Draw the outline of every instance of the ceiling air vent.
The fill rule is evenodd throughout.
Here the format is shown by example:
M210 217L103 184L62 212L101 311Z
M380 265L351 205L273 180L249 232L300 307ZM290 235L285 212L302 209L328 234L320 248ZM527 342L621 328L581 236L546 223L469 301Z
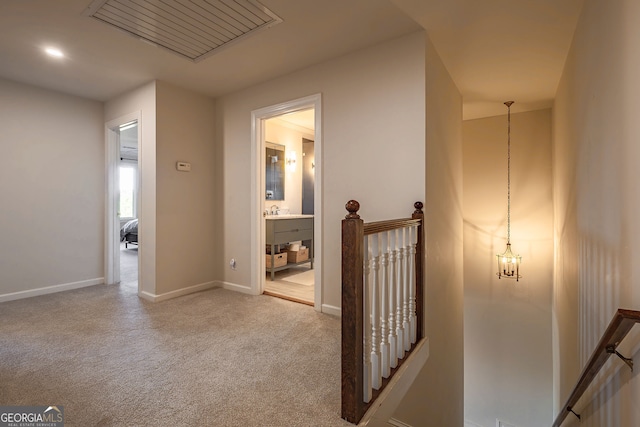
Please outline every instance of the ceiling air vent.
M89 5L84 14L111 25L142 40L167 49L193 61L197 62L248 36L282 22L281 18L255 0L95 0Z

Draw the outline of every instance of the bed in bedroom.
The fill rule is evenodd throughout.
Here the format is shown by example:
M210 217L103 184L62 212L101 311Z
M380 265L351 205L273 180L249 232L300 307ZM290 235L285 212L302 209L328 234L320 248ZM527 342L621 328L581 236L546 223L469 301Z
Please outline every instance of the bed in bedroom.
M120 237L121 241L125 242L125 248L128 248L128 244L138 245L138 218L126 222L121 228L120 233Z

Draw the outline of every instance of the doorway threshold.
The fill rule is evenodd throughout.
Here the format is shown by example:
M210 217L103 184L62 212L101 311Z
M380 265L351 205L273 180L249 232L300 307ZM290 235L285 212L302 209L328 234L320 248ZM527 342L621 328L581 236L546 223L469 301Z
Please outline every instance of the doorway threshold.
M283 294L276 291L270 291L266 290L262 293L265 295L274 297L294 302L311 306L313 307L314 306L314 302L288 295Z

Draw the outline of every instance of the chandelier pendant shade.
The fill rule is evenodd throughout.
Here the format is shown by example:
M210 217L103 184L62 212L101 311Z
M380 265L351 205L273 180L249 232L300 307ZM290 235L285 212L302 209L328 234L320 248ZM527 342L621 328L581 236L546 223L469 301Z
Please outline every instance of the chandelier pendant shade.
M509 278L518 281L521 276L519 270L521 262L521 256L513 253L510 241L510 213L511 191L510 169L511 161L510 151L511 141L510 109L514 101L508 101L504 103L507 107L508 111L508 122L507 169L507 239L506 250L502 253L496 255L498 264L498 270L497 274L498 278Z

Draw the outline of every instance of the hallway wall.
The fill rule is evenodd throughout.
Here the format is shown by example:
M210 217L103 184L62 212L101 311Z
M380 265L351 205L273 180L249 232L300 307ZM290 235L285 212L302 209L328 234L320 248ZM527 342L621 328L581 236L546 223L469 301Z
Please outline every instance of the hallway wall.
M104 119L105 123L135 112L139 112L141 116L140 130L141 136L138 146L140 183L139 184L140 199L138 202L140 275L139 290L145 295L156 295L156 289L156 165L156 82L153 81L110 100L104 104ZM100 126L104 129L104 123Z
M224 253L215 262L219 265L221 281L249 289L251 285L251 190L252 186L251 139L252 135L251 112L257 109L320 93L322 97L322 189L323 205L316 210L323 215L322 244L323 287L322 304L338 309L341 301L340 261L340 224L347 212L344 207L348 200L357 199L361 205L360 215L367 221L411 215L414 201L424 199L425 92L424 87L424 33L420 32L352 53L218 99L216 105L217 161L220 211L219 232ZM231 258L237 259L237 270L231 270L227 265Z
M640 14L640 3L634 0L609 2L586 0L558 90L554 108L554 159L555 243L557 250L555 265L554 304L554 395L556 414L567 398L580 372L618 307L640 310L640 255L637 243L640 237L640 126L637 103L640 98L640 52L637 48L640 32L637 19ZM610 360L604 368L605 374L585 396L576 409L582 416L581 427L640 425L640 370L633 373L618 360ZM638 360L640 345L639 329L637 325L621 346L621 353ZM577 419L570 417L563 426L578 426Z
M215 258L218 247L214 230L217 219L215 185L214 130L215 102L213 98L181 88L166 82L155 80L105 103L105 122L133 112L141 112L140 171L140 233L141 297L153 300L169 298L211 287L216 276L216 264L210 261ZM193 166L190 172L178 172L175 167L178 161L190 162Z
M437 427L444 426L461 426L463 422L463 361L464 357L463 338L462 212L462 98L428 36L425 47L426 117L426 134L425 173L426 195L425 211L426 259L425 333L429 340L429 358L395 413L393 417L413 426Z
M103 283L104 279L104 131L102 103L7 80L0 78L0 129L0 148L5 161L0 169L0 233L3 243L0 247L0 301L22 298Z
M218 243L215 231L218 212L215 190L215 135L214 131L215 103L213 98L161 81L156 81L156 178L157 182L156 241L157 262L156 269L156 294L173 296L177 293L210 287L219 273L214 262ZM190 162L191 172L176 171L177 161Z
M222 272L222 281L250 288L250 258L251 200L247 195L251 190L251 111L260 108L318 93L322 95L322 124L323 205L315 207L323 214L323 304L339 309L341 299L340 258L340 224L346 213L344 206L349 199L357 199L361 205L360 215L367 221L410 216L415 201L424 200L427 219L427 314L426 330L430 340L430 358L393 417L416 426L424 425L425 420L431 420L430 426L460 426L463 421L463 387L462 184L461 121L463 100L425 32L418 32L356 52L218 99L216 106L217 157L219 171L221 218L219 224L224 254L217 261ZM233 271L226 264L231 257L237 259L237 270Z
M551 161L551 109L512 114L511 121L511 240L513 251L523 256L520 280L498 279L496 254L505 251L507 227L507 115L467 121L463 123L464 193L464 278L465 420L484 426L495 426L497 419L518 426L547 426L551 424L552 398L550 391L552 386L551 309L553 258L553 211Z

